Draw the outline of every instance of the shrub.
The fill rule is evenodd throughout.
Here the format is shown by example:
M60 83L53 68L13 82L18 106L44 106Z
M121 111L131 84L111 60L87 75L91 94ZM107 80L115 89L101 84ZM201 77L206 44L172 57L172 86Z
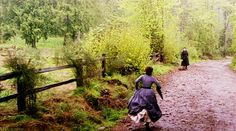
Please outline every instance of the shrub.
M236 56L234 56L234 57L231 64L232 69L236 71Z
M79 45L72 44L65 47L63 49L59 54L57 51L56 57L57 63L66 63L71 66L74 67L73 70L75 77L77 80L77 86L89 85L90 81L89 81L92 77L96 76L97 72L97 66L96 62L97 62L90 54L88 51L84 50L84 48Z
M26 108L28 113L33 114L36 112L36 95L33 91L34 87L35 87L42 77L38 74L35 73L35 69L39 68L41 64L40 60L40 56L38 51L34 49L29 49L25 50L21 50L9 52L9 56L4 63L6 68L7 68L17 75L14 81L14 84L17 84L17 90L20 95L17 103L18 105L18 110L21 111L25 109ZM25 97L26 99L26 104L25 101ZM27 93L28 95L25 94Z
M151 51L150 47L149 42L146 38L143 37L141 32L138 29L134 28L129 28L125 26L125 23L116 23L104 28L99 28L99 30L95 30L90 33L87 38L84 44L85 49L93 55L93 57L99 57L103 55L101 54L106 54L107 58L107 71L111 74L115 72L119 72L125 74L142 69L145 65L149 59L149 56Z

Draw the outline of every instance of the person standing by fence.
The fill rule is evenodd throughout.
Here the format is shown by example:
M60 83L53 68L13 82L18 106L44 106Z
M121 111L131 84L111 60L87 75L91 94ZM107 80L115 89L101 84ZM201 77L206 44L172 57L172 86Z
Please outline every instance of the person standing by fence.
M104 78L106 75L106 55L104 54L102 54L102 77Z

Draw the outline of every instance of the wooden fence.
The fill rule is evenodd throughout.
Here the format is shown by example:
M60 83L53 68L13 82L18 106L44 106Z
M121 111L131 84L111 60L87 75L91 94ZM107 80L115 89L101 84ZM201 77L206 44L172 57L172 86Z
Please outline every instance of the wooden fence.
M26 100L25 99L28 94L29 96L29 92L25 91L21 91L20 93L18 89L17 91L17 94L13 94L2 98L0 98L0 102L4 102L12 99L17 98L17 101L18 111L22 111L25 110L25 105L21 105L21 107L19 103L23 103L21 102ZM70 79L65 81L53 84L42 87L36 88L32 90L34 91L30 91L30 93L36 93L41 92L45 90L47 90L51 88L74 82L78 82L78 79L76 78L72 79ZM44 73L53 71L60 70L68 68L73 68L73 67L69 65L64 65L66 66L53 67L41 69L36 70L35 73ZM0 81L2 81L16 77L17 77L17 74L13 72L1 75L0 76ZM19 97L21 96L25 96L25 97ZM25 104L25 102L23 102L24 104ZM78 83L76 84L79 85ZM18 84L17 87L18 88Z
M82 86L83 82L82 78L73 78L75 79L71 79L61 82L49 85L43 87L35 88L34 89L29 91L25 90L19 90L19 85L17 85L17 94L13 94L2 98L0 98L0 102L5 102L9 100L17 98L17 103L18 111L24 111L26 108L25 104L26 96L30 94L31 93L36 93L44 91L49 89L52 88L67 84L74 82L76 82L77 87L78 86ZM74 68L73 66L69 65L65 65L63 66L53 67L41 69L36 70L35 73L44 73L53 71L60 70L68 68ZM108 58L103 54L101 59L96 59L97 61L101 61L102 67L102 76L105 77L106 69L106 59L113 59L118 57L112 57ZM1 75L0 76L0 82L6 80L14 78L18 76L18 74L11 72L12 73L8 73ZM83 71L82 67L82 65L80 70ZM76 76L79 77L81 76Z

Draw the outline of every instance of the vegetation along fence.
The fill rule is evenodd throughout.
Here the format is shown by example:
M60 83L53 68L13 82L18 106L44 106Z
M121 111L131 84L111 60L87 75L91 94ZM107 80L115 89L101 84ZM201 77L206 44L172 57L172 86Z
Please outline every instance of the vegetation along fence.
M49 89L52 88L67 84L74 82L76 82L76 85L79 86L83 86L83 77L79 75L76 75L77 78L71 79L57 83L49 85L43 87L35 88L26 88L21 86L28 86L24 84L23 85L19 82L16 82L17 90L17 94L13 94L2 98L0 98L0 102L5 102L9 100L17 98L17 105L18 111L22 111L26 110L26 100L27 96L41 92ZM74 66L70 65L66 65L62 66L40 69L33 71L38 74L39 73L44 73L53 71L60 70L68 68L75 68ZM0 76L0 82L6 80L19 77L22 74L14 72L10 72L12 73L8 73L1 75ZM102 59L102 74L104 78L105 67L106 65L106 59L104 56ZM82 74L81 71L83 71L83 67L82 65L80 69L80 74ZM18 79L16 80L18 81Z
M32 93L36 93L41 92L45 90L47 90L54 87L60 86L62 85L71 83L76 81L77 83L77 85L79 85L78 80L80 78L73 78L75 79L70 79L65 81L53 84L42 87L36 88L32 90L27 89L27 88L23 88L20 90L19 88L20 85L17 84L17 94L15 94L1 98L0 97L0 102L4 102L12 99L17 98L17 103L18 111L24 111L26 108L26 99L27 95L31 94ZM35 73L44 73L53 71L60 70L68 68L72 68L72 66L68 65L64 65L66 66L53 67L41 69L35 71ZM0 76L0 81L2 81L13 78L18 76L18 74L13 72L1 75ZM28 90L21 90L23 89L26 89Z

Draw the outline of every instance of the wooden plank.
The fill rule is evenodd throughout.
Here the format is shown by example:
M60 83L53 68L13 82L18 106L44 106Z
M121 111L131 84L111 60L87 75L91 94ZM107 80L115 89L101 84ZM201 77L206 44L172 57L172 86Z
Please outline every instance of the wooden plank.
M12 72L11 73L7 73L2 75L0 75L0 81L4 81L5 80L10 79L16 76L16 74Z
M66 66L52 67L41 69L36 70L36 73L43 73L52 71L64 69L73 67L69 65L64 65ZM16 74L12 72L11 73L7 73L2 75L0 75L0 81L2 81L16 77Z
M52 67L41 69L36 70L36 73L44 73L53 71L58 70L69 68L73 67L69 65L66 65L64 66Z
M54 84L49 85L42 87L34 89L35 94L36 93L41 92L45 90L47 90L54 87L60 86L66 84L72 83L73 82L77 80L75 79L72 79L65 81Z
M4 102L9 100L12 99L17 98L18 94L15 94L8 96L1 98L0 97L0 102Z
M34 89L35 94L36 93L41 92L45 90L47 90L51 88L57 87L63 85L71 83L77 80L75 79L72 79L65 81L54 84L49 85L42 87ZM0 102L4 102L9 100L12 99L19 97L18 96L18 94L14 94L9 96L8 96L1 98L0 97Z

